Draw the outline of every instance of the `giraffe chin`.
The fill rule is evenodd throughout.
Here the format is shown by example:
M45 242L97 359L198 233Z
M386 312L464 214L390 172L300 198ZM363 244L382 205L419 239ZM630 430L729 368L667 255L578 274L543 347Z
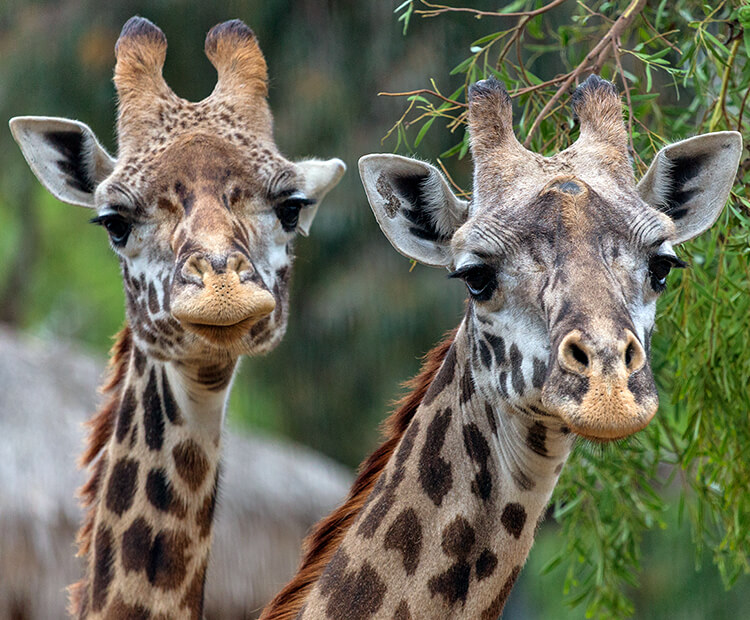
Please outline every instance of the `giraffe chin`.
M654 416L658 408L658 396L649 394L636 399L633 393L627 389L621 389L608 394L598 390L590 390L578 404L571 398L543 395L543 401L546 407L555 411L573 433L591 441L604 443L623 439L645 428Z

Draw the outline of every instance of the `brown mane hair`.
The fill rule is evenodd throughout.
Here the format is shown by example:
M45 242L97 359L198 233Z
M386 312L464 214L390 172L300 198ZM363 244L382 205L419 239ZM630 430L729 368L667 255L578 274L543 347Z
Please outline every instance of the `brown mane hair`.
M103 474L106 467L106 456L102 453L113 433L121 397L121 390L127 371L132 349L132 339L130 327L126 324L116 337L110 355L107 378L100 390L107 398L97 413L85 424L89 430L86 447L79 460L79 467L87 468L96 460L95 464L90 468L91 474L87 482L79 489L78 494L81 505L86 511L83 522L77 534L78 551L77 556L86 556L90 551L93 534L93 526L98 498L101 491ZM86 603L86 578L69 587L70 600L69 611L73 616L79 616Z
M422 367L418 375L403 385L412 391L396 402L395 410L383 424L384 441L363 463L345 501L329 515L318 522L303 544L303 556L297 572L293 578L262 612L260 620L292 620L296 617L315 583L319 578L359 513L409 425L427 390L441 366L455 338L456 330L452 330L441 343L424 356Z

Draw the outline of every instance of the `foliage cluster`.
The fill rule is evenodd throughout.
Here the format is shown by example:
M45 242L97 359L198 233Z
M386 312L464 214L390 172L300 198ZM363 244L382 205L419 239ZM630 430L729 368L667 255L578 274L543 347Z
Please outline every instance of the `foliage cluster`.
M661 297L653 346L654 367L663 403L655 421L635 439L604 448L579 443L555 493L553 515L562 525L564 543L543 570L562 569L568 602L573 606L585 603L587 617L625 618L635 611L628 586L637 586L643 536L653 528L666 528L669 498L678 489L679 517L691 522L697 560L708 545L727 588L750 569L750 388L750 160L746 148L727 208L711 231L680 250L693 269L671 279L669 291ZM488 32L468 44L470 55L453 68L449 76L440 75L418 90L382 94L406 98L406 109L388 133L396 149L431 156L422 142L436 132L448 133L454 142L437 160L461 194L471 193L451 178L452 158L463 159L470 150L464 99L468 84L491 75L505 83L515 103L518 139L531 149L550 156L575 140L577 128L566 104L573 86L593 72L615 82L622 92L635 170L643 175L654 153L668 142L708 131L735 130L750 138L748 106L750 91L750 5L727 2L703 3L695 0L607 2L603 3L518 0L497 11L434 4L425 0L408 0L395 9L405 34L416 18L480 19Z

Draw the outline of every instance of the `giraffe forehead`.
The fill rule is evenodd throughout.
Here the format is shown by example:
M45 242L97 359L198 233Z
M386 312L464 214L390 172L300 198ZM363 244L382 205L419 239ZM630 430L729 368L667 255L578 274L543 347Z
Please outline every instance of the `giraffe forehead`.
M655 210L643 203L634 191L613 188L614 198L604 196L592 187L584 175L559 174L538 178L535 183L517 187L506 193L498 191L493 198L487 194L477 196L471 217L454 238L454 252L491 256L525 252L537 255L547 249L552 250L557 261L562 255L571 258L589 255L599 257L601 252L609 250L624 254L630 250L637 252L669 237L672 231L670 223Z
M294 191L301 183L294 165L280 155L272 143L252 142L251 146L241 146L220 136L199 132L189 132L176 137L162 148L151 152L124 154L118 161L117 169L103 187L99 202L119 204L136 209L136 214L144 215L149 211L174 211L184 208L186 213L199 196L210 196L228 208L243 198L272 197L276 194Z

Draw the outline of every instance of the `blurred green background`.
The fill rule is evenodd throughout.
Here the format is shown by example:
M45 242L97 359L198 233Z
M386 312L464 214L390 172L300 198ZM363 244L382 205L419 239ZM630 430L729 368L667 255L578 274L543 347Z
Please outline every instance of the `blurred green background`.
M451 93L463 83L463 76L448 77L448 71L469 54L468 43L487 33L487 23L468 17L433 20L412 19L407 37L393 12L399 2L330 0L219 1L207 2L113 0L105 3L91 0L33 1L4 0L0 8L0 118L28 114L73 117L89 124L106 147L115 153L115 94L111 79L114 43L124 22L135 13L151 19L164 30L170 45L163 74L178 96L200 100L212 90L216 74L202 52L205 33L216 23L238 16L255 30L268 63L277 144L287 157L341 157L350 171L322 205L309 237L298 241L289 329L283 343L268 357L244 360L230 403L230 424L303 442L354 468L377 443L379 426L404 381L417 371L420 357L461 319L464 295L460 282L446 280L444 272L412 265L394 251L378 229L360 185L356 164L362 154L393 151L396 141L380 141L404 111L404 100L377 96L380 91L404 91L427 85L428 76L442 76L442 92ZM36 182L6 128L0 131L0 320L49 339L77 340L93 351L106 352L123 319L123 298L118 266L101 228L87 225L88 211L57 202ZM676 507L663 516L670 528L646 533L638 587L631 591L637 618L750 618L750 580L744 574L736 588L727 594L708 553L696 554L686 523L678 523ZM560 546L559 528L548 519L505 616L537 618L581 618L585 610L562 607L563 568L541 578L538 573ZM419 155L429 159L453 146L458 137L432 130L419 145ZM450 173L462 186L469 186L470 161L451 160ZM543 69L546 78L560 70L554 63ZM549 16L562 21L565 12ZM703 568L695 573L696 556Z

